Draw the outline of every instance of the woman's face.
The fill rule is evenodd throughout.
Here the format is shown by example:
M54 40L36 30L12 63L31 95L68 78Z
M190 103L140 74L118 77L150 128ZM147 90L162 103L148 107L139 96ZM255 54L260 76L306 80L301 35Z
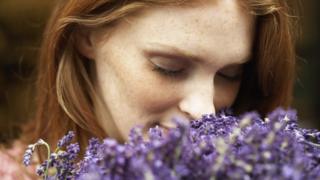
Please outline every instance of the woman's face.
M90 33L88 44L83 52L86 56L95 61L97 74L97 87L102 93L103 99L106 103L111 117L118 129L122 138L126 140L130 130L135 125L144 125L145 131L156 124L166 127L174 127L170 117L176 116L191 119L200 118L202 114L214 113L221 108L230 107L235 101L241 83L242 65L250 59L254 30L254 17L241 8L238 1L226 0L214 0L191 7L156 7L146 9L137 16L124 19L110 31L105 29L95 31ZM104 129L108 129L109 120L101 119L100 123Z

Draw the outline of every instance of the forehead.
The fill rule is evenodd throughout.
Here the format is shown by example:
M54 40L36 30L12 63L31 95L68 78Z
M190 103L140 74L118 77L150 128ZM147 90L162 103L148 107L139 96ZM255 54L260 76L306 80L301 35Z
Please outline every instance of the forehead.
M160 44L178 48L195 55L200 56L208 61L208 64L219 66L223 66L227 63L236 63L245 59L250 55L254 35L254 17L242 9L238 1L234 0L219 0L215 1L204 1L188 6L170 6L152 7L144 10L137 16L127 18L121 22L116 31L120 38L122 38L123 43L132 43L137 46L142 47L148 44Z

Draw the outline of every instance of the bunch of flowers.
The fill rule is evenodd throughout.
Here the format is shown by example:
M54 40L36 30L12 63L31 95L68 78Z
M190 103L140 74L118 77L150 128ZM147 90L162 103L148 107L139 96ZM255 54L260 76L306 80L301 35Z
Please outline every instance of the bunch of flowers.
M263 119L255 112L247 113L237 117L232 115L230 111L223 111L215 115L203 115L201 119L188 122L181 119L173 119L178 127L170 129L166 135L160 127L149 128L149 140L144 140L141 127L137 126L131 130L128 142L121 144L113 139L107 139L100 141L94 138L90 140L83 159L79 161L75 160L79 151L79 144L69 144L74 135L71 131L59 141L57 150L49 156L48 160L38 167L37 173L45 179L76 179L83 180L87 179L106 180L113 179L117 180L124 179L150 179L159 180L198 179L202 180L211 179L320 179L320 132L316 130L299 128L297 124L296 111L278 108ZM25 155L24 163L28 165L35 145L47 143L41 140L34 145L30 145ZM61 150L62 146L66 146L66 151Z

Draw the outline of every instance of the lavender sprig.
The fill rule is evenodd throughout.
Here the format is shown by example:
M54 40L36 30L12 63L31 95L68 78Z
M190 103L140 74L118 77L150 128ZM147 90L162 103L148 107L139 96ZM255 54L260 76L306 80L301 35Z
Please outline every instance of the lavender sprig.
M69 131L65 136L58 141L57 147L53 153L50 152L50 147L45 141L41 139L36 143L28 146L27 151L26 149L23 162L27 166L29 165L34 151L36 146L41 145L45 145L48 153L47 159L41 164L37 167L36 172L39 176L42 176L45 180L50 179L71 179L74 175L76 166L74 162L80 150L79 143L70 144L72 140L75 135L73 131ZM67 146L66 151L62 150L63 146Z
M24 155L23 162L25 166L29 166L31 161L32 155L36 147L36 146L41 145L45 145L46 149L47 149L48 157L48 159L51 153L50 152L50 148L49 146L44 140L40 139L34 144L32 144L28 146L27 150L26 150ZM46 180L47 178L47 172L49 165L47 162L46 165L44 166L46 166L44 179Z
M25 152L23 159L23 163L25 166L29 166L32 158L32 155L36 147L36 146L41 145L48 145L41 139L40 139L34 144L29 145Z
M76 134L72 131L69 131L63 138L58 141L57 146L59 148L61 148L66 145L70 143L75 135Z

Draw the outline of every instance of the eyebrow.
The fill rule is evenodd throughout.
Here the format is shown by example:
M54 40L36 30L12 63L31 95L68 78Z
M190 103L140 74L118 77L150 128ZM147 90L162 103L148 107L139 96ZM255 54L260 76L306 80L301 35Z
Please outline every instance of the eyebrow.
M197 62L201 62L206 63L208 62L204 60L207 58L205 58L200 55L194 54L187 50L184 50L174 46L157 43L152 42L147 44L157 51L162 51L162 50L166 51L165 53L157 52L150 53L152 54L168 56L172 58L175 58L189 61L191 60ZM250 56L245 58L240 61L234 62L227 65L241 65L246 63L250 60Z

